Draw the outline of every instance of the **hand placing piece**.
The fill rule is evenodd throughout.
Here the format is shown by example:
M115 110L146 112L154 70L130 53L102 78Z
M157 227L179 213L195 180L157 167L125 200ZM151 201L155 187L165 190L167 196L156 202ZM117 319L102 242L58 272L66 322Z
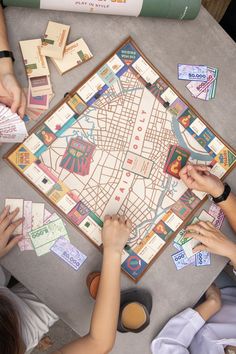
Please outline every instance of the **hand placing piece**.
M221 180L217 177L210 173L211 169L211 168L205 165L197 165L187 164L179 173L180 177L185 184L188 188L203 192L210 194L214 197L218 197L222 194L224 190L224 186Z
M187 232L185 236L186 238L190 237L202 243L194 248L194 252L205 251L216 254L222 256L228 257L236 269L236 244L229 239L219 230L214 227L210 222L205 222L201 221L198 223L193 225L189 225L186 229Z
M16 208L13 212L9 213L9 207L5 207L3 211L0 216L0 258L6 255L14 246L18 244L18 242L22 239L22 235L18 235L14 236L11 240L11 237L13 233L19 225L23 222L23 218L21 218L13 222L13 221L19 212L19 208Z
M107 249L118 253L121 254L124 248L130 234L131 233L132 225L131 221L123 216L113 215L114 216L106 215L104 221L104 225L102 231L102 237L104 250Z

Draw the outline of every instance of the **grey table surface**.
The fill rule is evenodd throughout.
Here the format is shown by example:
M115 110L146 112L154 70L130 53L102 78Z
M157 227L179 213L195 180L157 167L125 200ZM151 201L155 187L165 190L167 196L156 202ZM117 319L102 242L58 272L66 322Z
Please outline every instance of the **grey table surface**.
M236 102L235 97L236 67L236 45L207 12L202 8L197 20L186 22L145 18L137 18L69 13L16 8L7 8L5 11L10 42L16 58L16 73L22 86L28 86L18 44L18 40L37 38L43 34L49 19L71 25L69 42L83 36L93 53L95 58L61 77L50 62L51 75L55 96L52 106L60 100L62 96L85 77L113 50L130 34L152 62L180 92L205 118L226 141L236 148L236 125L235 120ZM67 223L67 228L72 242L89 257L79 272L75 272L55 257L49 254L38 258L33 251L21 253L17 247L1 261L2 265L52 309L72 328L80 335L84 335L89 329L90 318L94 304L88 295L85 283L88 272L101 268L101 254L92 244ZM140 334L118 334L115 347L112 353L124 354L134 352L138 354L150 352L150 342L170 317L187 307L195 303L223 268L226 260L217 256L212 256L212 266L203 268L189 267L177 272L171 258L174 251L173 246L169 246L136 286L124 275L122 275L122 289L135 286L149 289L153 296L153 307L150 326ZM219 76L216 99L206 102L192 98L185 87L186 82L177 80L176 67L177 63L186 63L205 64L219 68ZM0 164L0 207L3 207L4 199L8 197L28 199L37 202L44 202L49 210L54 210L1 159ZM236 191L236 173L235 171L226 179ZM233 232L225 221L223 231L232 238ZM8 143L0 149L1 156L11 147Z

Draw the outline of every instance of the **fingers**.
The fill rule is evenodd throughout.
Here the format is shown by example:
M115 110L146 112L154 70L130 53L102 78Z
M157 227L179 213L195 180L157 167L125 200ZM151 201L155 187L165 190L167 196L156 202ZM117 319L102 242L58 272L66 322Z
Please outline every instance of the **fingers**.
M124 215L120 216L116 214L115 214L111 216L110 215L106 215L104 218L104 223L107 223L108 221L119 222L121 224L122 224L126 225L131 231L132 227L132 223L130 219L126 219Z
M11 107L11 111L14 113L16 113L18 110L21 104L21 91L20 87L16 86L15 85L13 92L12 90L13 100Z
M5 219L9 212L10 207L8 206L6 206L0 216L0 225L1 223L4 219Z
M201 245L197 245L197 246L193 248L193 253L204 252L205 251L209 252L209 251L208 247L202 244Z
M25 95L23 91L21 91L21 101L20 106L18 110L18 114L19 114L21 118L23 118L26 110L26 104L27 104Z
M193 224L186 227L186 230L189 232L193 231L193 232L201 234L206 236L207 235L207 231L211 231L212 230L206 222L199 221L201 222L194 224Z
M23 238L23 236L21 235L17 236L15 236L6 246L1 252L0 256L2 257L4 256L12 250Z
M1 223L0 227L0 231L2 232L6 231L5 230L8 226L15 218L19 212L19 208L16 208L14 211L7 215Z
M6 240L10 239L9 238L14 232L19 225L22 224L23 220L23 218L21 218L17 220L9 225L4 232L3 235Z
M199 242L204 243L206 241L206 237L198 233L190 232L192 233L188 232L187 232L184 237L185 238L190 238L190 239L192 238L199 241Z

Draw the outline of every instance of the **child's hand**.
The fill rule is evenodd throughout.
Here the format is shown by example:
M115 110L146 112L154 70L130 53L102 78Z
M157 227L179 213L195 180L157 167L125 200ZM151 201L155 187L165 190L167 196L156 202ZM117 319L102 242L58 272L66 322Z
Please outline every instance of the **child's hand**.
M19 211L19 208L15 209L13 212L9 213L9 207L6 207L3 211L0 216L0 258L6 255L22 238L21 234L16 236L10 240L12 234L19 225L23 222L23 218L17 220L17 221L13 222L14 219L17 215Z
M106 215L104 219L104 225L102 231L102 237L104 250L109 248L109 251L113 251L118 253L121 254L125 246L129 236L132 228L132 224L130 220L125 218L124 216L113 215L113 216Z
M236 259L236 244L229 239L219 230L214 227L210 222L206 222L200 221L198 224L190 225L186 228L187 232L185 236L186 238L191 237L201 242L201 245L196 246L194 249L195 252L203 251L207 251L218 255L228 257L234 264Z
M214 198L218 197L222 194L224 190L224 186L222 182L219 178L215 176L210 173L210 168L204 165L197 165L187 164L187 165L183 167L179 174L182 180L186 185L188 188L193 189L211 194Z

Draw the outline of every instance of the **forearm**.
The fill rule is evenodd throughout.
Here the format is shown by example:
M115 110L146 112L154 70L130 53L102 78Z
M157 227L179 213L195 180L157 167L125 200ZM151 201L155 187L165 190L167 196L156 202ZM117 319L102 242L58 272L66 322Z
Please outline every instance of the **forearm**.
M6 50L9 51L10 49L9 43L8 40L6 26L3 11L3 10L0 4L0 51ZM13 66L11 58L1 58L0 65L0 75L4 69L4 72L13 72Z
M120 300L120 267L121 255L112 251L108 251L104 250L102 270L99 287L91 322L90 331L88 335L69 344L60 349L61 350L53 354L91 354L89 353L103 354L110 351L114 343L116 334Z
M221 208L234 231L236 232L236 196L231 192L226 201L222 202L218 204Z
M114 344L115 339L120 302L120 270L121 254L107 250L104 250L102 270L98 293L96 299L96 303L93 314L91 323L90 334L94 339L99 340L104 343L105 341L109 348Z
M208 321L212 316L216 314L216 306L213 300L207 300L202 303L203 304L198 305L195 309L195 311L199 313L199 314L203 319L204 321Z

